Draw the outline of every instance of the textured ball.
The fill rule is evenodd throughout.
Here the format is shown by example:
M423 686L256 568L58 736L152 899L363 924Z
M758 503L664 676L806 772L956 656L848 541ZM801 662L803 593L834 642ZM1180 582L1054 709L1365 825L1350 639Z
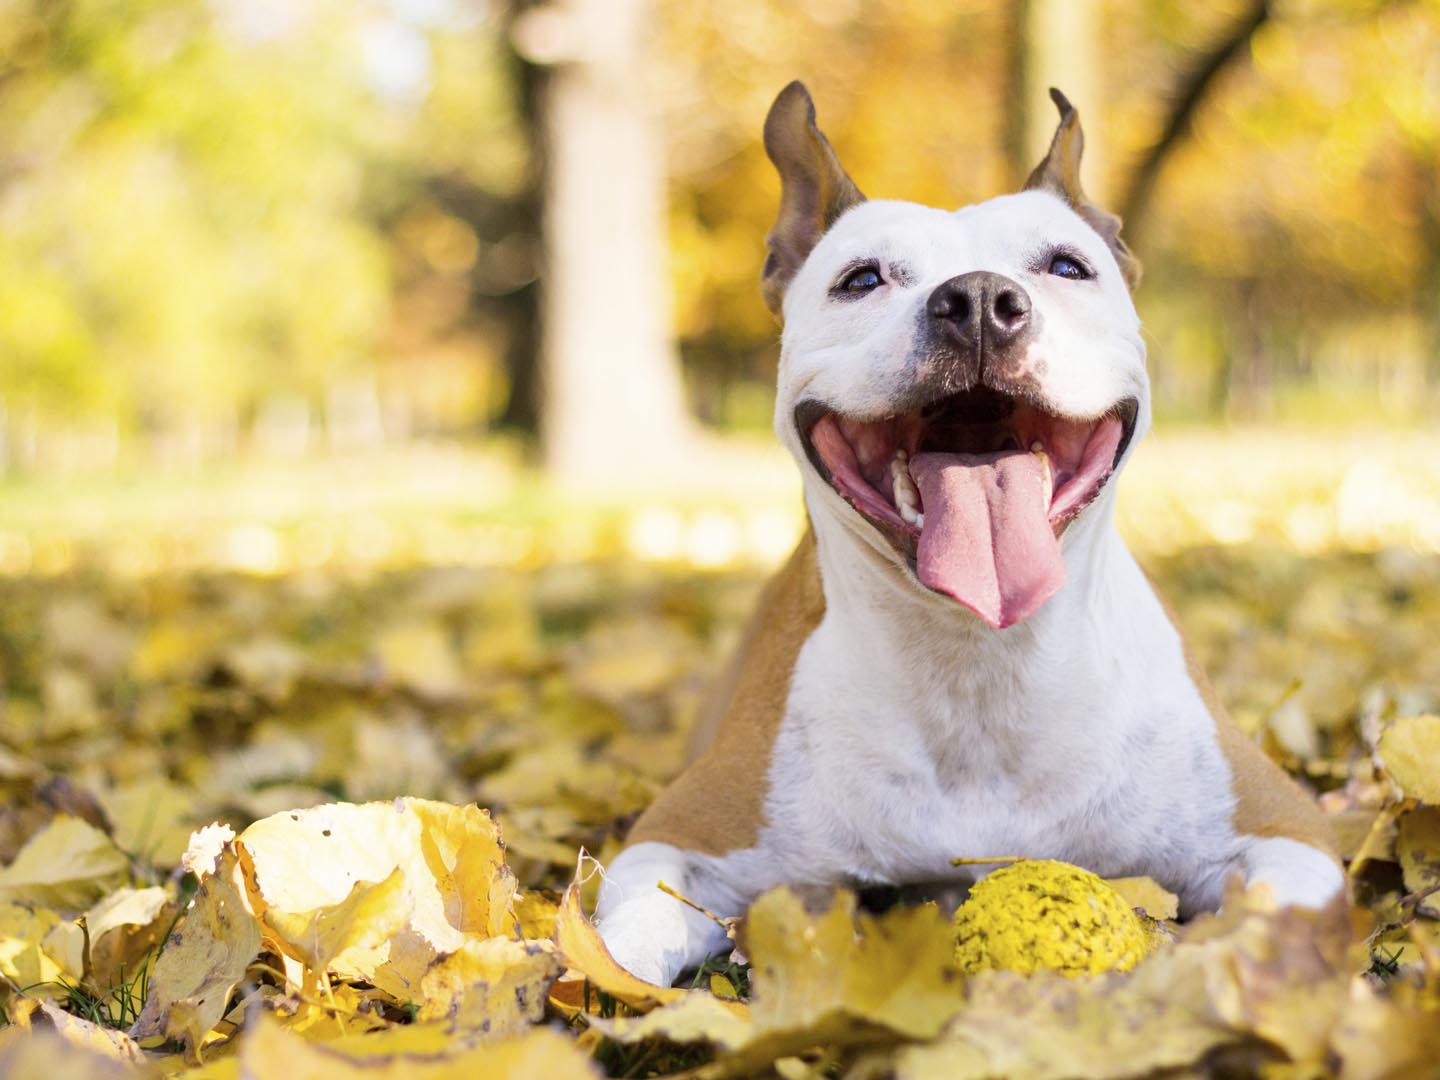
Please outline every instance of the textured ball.
M976 884L954 917L955 953L958 966L967 973L997 968L1024 973L1047 969L1071 976L1130 970L1145 956L1153 939L1152 931L1116 891L1098 876L1070 864L1048 860L1026 860L995 871Z

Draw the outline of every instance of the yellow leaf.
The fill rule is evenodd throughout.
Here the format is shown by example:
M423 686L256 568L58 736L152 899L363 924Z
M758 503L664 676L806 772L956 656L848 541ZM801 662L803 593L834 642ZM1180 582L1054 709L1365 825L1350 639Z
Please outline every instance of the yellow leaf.
M162 867L171 868L178 865L193 827L193 812L199 797L194 790L176 784L162 777L151 777L123 785L100 795L100 801L112 825L116 844L124 850Z
M86 907L120 884L129 868L129 860L102 831L77 817L61 814L32 836L21 849L12 863L0 871L0 900L11 899L63 908L80 909Z
M92 947L110 933L125 926L148 926L159 917L169 898L165 888L156 886L142 889L122 888L93 905L85 914Z
M357 882L344 901L303 913L290 913L274 907L267 908L261 921L274 933L265 935L266 943L291 955L309 969L305 992L313 992L320 976L330 969L343 977L372 982L389 991L393 973L380 970L391 960L392 948L403 947L391 940L403 929L410 914L410 901L404 871L397 866L381 883Z
M400 1029L350 1037L331 1043L311 1043L284 1031L279 1023L264 1013L242 1037L239 1056L241 1080L390 1080L529 1080L592 1077L601 1075L592 1061L566 1036L542 1028L529 1031L525 1037L472 1046L429 1024L421 1034L432 1037L426 1049L418 1049L416 1035Z
M0 971L11 984L22 989L58 979L61 974L61 966L53 955L41 945L42 941L61 921L55 913L46 909L35 909L13 902L0 903ZM0 1000L9 996L12 987L0 981Z
M138 1080L156 1077L154 1070L142 1064L119 1061L110 1053L77 1044L50 1030L28 1030L16 1024L0 1027L0 1076L22 1080L41 1078L45 1080Z
M18 998L11 1001L7 1011L12 1023L31 1031L51 1030L68 1044L90 1052L97 1057L127 1065L142 1065L145 1060L143 1052L130 1036L68 1013L47 1001L28 998Z
M145 1008L129 1032L135 1039L155 1035L183 1040L191 1060L197 1060L201 1042L224 1016L230 996L261 949L261 932L241 885L242 873L237 849L230 844L223 852L214 872L202 882L191 906L153 966Z
M1386 769L1407 797L1440 806L1440 715L1422 715L1397 719L1382 731L1377 748Z
M559 906L557 902L541 892L534 890L523 890L518 896L515 903L515 911L522 937L528 939L553 939Z
M384 1029L390 1026L373 1007L377 1000L389 1001L388 995L376 988L362 989L343 983L335 984L319 997L306 998L277 994L265 1000L264 1007L277 1018L285 1029L312 1041L329 1041L346 1036Z
M874 1024L910 1038L932 1038L961 1006L960 979L953 965L953 933L948 919L933 905L896 908L880 916L856 915L855 894L837 890L827 911L810 914L799 896L786 888L764 893L748 912L742 941L752 961L751 1012L759 1030L810 1030L843 1040Z
M609 1019L590 1017L589 1022L594 1028L617 1042L631 1044L657 1037L680 1043L703 1042L726 1050L737 1050L753 1038L754 1030L744 1007L704 993L690 993L684 997L640 1016Z
M1166 890L1149 877L1141 876L1116 879L1107 879L1107 883L1118 892L1127 904L1142 911L1152 919L1171 920L1178 918L1178 897Z
M332 804L273 815L248 827L236 841L250 856L254 867L252 904L283 942L290 931L348 901L384 919L383 934L356 931L365 948L383 951L362 976L402 1000L415 1000L422 977L438 957L458 951L467 939L515 934L514 877L506 867L498 828L484 810L402 797L386 803ZM351 896L357 884L385 882L397 875L385 894ZM336 923L327 932L340 941L348 931Z
M448 1020L453 1028L482 1030L486 1036L500 1037L518 1034L543 1018L547 990L565 967L548 942L525 942L499 937L481 941L469 940L458 951L437 961L422 980L420 1020Z
M1412 894L1430 893L1418 905L1418 910L1432 918L1440 918L1440 807L1422 806L1409 811L1400 818L1397 845L1397 850L1406 890Z
M165 927L157 924L167 912L169 895L164 888L154 887L138 890L126 886L99 901L84 913L85 929L81 928L79 920L67 921L55 926L45 938L45 946L73 980L86 980L99 987L111 985L117 977L122 964L134 971L135 963L154 946Z
M421 840L426 861L445 900L447 914L463 933L486 937L517 932L513 906L517 888L513 874L504 865L504 849L499 827L486 811L473 806L460 807L426 800L408 800L408 805L422 825Z
M377 658L386 678L393 683L405 686L426 697L443 699L461 696L466 691L466 681L455 647L443 626L436 622L424 621L407 621L391 627L382 633L376 643Z

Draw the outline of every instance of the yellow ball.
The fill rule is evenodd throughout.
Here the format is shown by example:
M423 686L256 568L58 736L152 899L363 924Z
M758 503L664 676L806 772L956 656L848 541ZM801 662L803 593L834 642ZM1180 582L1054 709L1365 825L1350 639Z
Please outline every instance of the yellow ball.
M954 916L955 954L958 967L969 973L998 968L1024 973L1047 969L1071 976L1130 970L1144 957L1152 941L1152 931L1115 889L1098 876L1070 864L1048 860L1026 860L995 871L976 884Z

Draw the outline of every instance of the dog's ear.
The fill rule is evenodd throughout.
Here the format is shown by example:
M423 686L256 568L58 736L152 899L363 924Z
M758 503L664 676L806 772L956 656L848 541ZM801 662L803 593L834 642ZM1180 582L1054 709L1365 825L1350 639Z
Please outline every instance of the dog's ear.
M1079 175L1084 146L1084 138L1078 113L1069 101L1059 90L1052 87L1049 93L1059 111L1060 119L1047 154L1031 173L1024 186L1024 190L1044 189L1060 197L1098 232L1110 248L1128 286L1133 290L1140 283L1141 267L1120 236L1121 222L1120 218L1092 204L1084 194Z
M789 283L821 237L845 211L865 198L840 164L828 140L816 127L814 103L803 83L793 81L779 93L767 116L764 129L764 146L781 179L781 199L777 220L767 239L768 253L762 274L762 291L768 307L779 318L783 297Z

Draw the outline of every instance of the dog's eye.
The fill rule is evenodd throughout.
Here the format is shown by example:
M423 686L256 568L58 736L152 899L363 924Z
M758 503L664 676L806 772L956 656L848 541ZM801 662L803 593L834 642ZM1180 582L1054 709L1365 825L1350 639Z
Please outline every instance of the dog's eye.
M1049 264L1049 274L1072 280L1085 280L1092 276L1087 267L1078 259L1062 253L1054 256Z
M844 293L861 294L871 291L881 285L883 281L877 268L873 266L862 266L853 270L839 281L836 291Z

